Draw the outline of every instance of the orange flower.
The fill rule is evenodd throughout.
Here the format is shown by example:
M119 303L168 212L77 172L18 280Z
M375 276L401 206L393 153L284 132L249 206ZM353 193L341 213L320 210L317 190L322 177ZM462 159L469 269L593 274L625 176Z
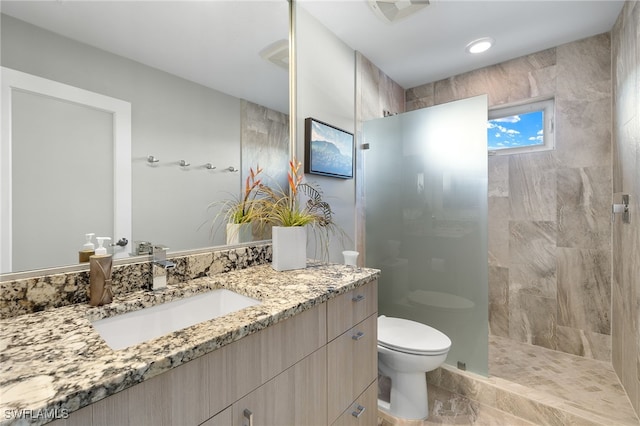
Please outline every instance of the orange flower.
M299 174L300 167L303 165L300 161L293 162L295 161L291 160L289 162L290 170L288 173L288 180L290 189L289 204L290 208L294 208L297 196L298 190L298 186L302 183L303 175Z

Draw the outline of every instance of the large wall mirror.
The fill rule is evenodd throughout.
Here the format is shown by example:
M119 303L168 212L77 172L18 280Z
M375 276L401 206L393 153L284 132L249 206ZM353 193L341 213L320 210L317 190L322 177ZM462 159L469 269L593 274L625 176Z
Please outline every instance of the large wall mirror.
M289 31L288 2L284 0L262 1L138 1L131 2L57 1L1 1L1 62L4 68L128 103L131 109L130 144L130 172L114 166L114 147L98 145L95 139L111 141L113 115L59 112L61 118L38 106L40 97L14 93L13 101L3 106L2 115L11 117L12 130L10 156L4 155L0 167L11 168L11 188L3 188L1 212L13 216L12 235L0 235L3 240L17 236L25 249L3 265L0 275L76 264L87 232L113 238L112 244L127 236L128 246L113 246L116 256L127 258L135 253L135 242L144 241L167 246L173 252L225 245L225 233L212 224L217 200L239 196L246 171L260 164L267 179L285 183L289 150L288 41ZM131 173L130 235L119 235L113 224L119 208L116 186L118 173ZM55 129L65 119L64 131L74 134L74 143L68 144L64 133L56 135L35 118L39 111ZM18 132L32 144L15 148ZM28 249L30 245L46 253L41 256ZM39 181L46 190L37 196ZM72 100L65 107L72 111L76 105ZM114 216L103 222L102 215ZM53 101L45 108L55 108Z

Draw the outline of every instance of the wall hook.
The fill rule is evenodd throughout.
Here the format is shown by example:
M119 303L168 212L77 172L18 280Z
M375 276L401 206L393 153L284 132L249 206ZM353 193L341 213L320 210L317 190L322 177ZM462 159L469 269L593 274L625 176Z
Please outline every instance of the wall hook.
M185 167L190 166L190 163L189 163L184 160L180 160L179 164L181 167Z
M206 163L204 166L206 169L211 170L215 169L217 168L210 163Z
M150 155L147 157L147 161L150 163L158 163L159 161L160 160L155 157L156 156Z
M232 172L238 172L238 169L234 168L236 167L230 166L229 167L224 170L226 170Z

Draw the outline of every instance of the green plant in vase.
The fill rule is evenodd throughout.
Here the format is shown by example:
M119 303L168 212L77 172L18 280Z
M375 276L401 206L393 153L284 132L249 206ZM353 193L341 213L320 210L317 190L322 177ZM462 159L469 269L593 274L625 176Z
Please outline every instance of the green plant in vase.
M226 244L236 244L253 241L253 223L260 222L260 217L261 209L257 208L259 201L258 197L260 188L262 184L258 176L263 170L258 165L255 170L251 167L245 182L243 193L239 196L213 204L214 205L220 205L220 209L214 220L214 224L222 216L226 225Z
M304 268L306 264L306 227L311 228L321 248L321 258L328 258L328 247L330 236L334 234L344 235L343 231L333 220L333 213L328 202L323 200L321 190L314 185L302 181L304 175L300 173L302 163L293 159L289 162L288 183L288 189L276 189L261 184L258 191L261 195L257 207L260 211L259 215L262 222L272 226L273 254L273 268L279 270ZM290 240L284 235L293 235Z

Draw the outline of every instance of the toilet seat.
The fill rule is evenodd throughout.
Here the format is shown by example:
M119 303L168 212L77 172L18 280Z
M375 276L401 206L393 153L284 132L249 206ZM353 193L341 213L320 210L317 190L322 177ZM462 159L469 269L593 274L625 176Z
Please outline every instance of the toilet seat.
M378 317L378 345L388 349L410 354L430 356L428 355L439 355L448 352L451 346L451 340L443 333L436 329L421 323L404 319L383 316Z

